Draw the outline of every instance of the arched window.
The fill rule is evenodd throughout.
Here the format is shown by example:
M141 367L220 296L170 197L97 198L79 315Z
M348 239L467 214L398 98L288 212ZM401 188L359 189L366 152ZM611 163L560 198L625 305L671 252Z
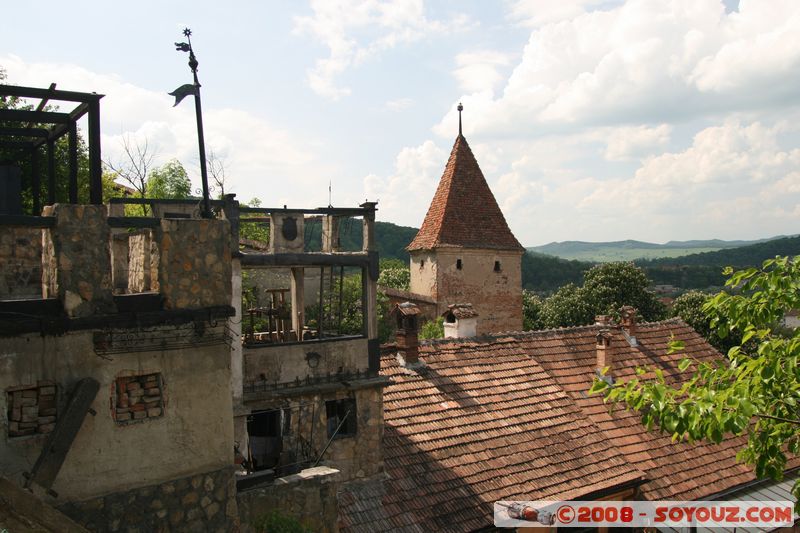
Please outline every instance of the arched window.
M501 270L501 265L500 261L495 261L494 264L494 271L496 272L500 272Z

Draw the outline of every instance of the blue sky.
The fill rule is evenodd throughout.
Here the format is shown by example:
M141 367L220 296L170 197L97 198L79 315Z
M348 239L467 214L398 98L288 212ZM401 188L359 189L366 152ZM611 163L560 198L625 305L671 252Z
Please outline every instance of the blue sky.
M318 206L328 203L328 181L332 182L334 206L354 205L366 199L379 200L379 219L416 227L421 223L457 132L455 105L463 100L465 133L515 234L526 246L567 240L755 238L800 232L800 67L800 2L771 0L699 0L671 1L533 0L452 2L340 0L303 2L142 2L110 5L106 2L40 2L37 16L5 17L0 24L0 62L12 84L43 86L55 81L63 89L96 91L106 95L102 102L104 159L120 158L122 137L147 141L157 149L159 164L178 157L196 181L198 162L191 101L173 109L168 92L191 79L184 55L173 50L183 25L191 26L200 67L208 146L225 159L228 189L245 201L257 195L265 205Z

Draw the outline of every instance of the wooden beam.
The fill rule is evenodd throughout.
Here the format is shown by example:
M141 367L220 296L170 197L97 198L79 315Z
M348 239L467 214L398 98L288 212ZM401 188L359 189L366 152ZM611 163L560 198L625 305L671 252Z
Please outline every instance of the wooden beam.
M110 227L117 228L154 228L160 226L160 219L151 217L108 217L107 222Z
M42 128L32 128L10 127L0 127L0 136L13 136L26 137L47 138L50 134L49 130Z
M15 149L19 149L28 150L35 147L35 143L32 141L0 141L0 148Z
M69 203L74 204L78 204L78 155L77 151L78 147L77 126L75 122L70 123L68 144L69 164Z
M9 85L0 85L0 96L13 96L25 98L44 98L54 100L81 102L90 102L100 100L104 95L93 93L88 93L50 89L46 89L30 87ZM51 87L56 85L52 83Z
M40 183L39 156L37 148L31 151L31 181L32 207L33 211L32 215L37 216L41 215L41 207L40 198L41 190Z
M47 195L48 201L48 205L54 205L56 202L56 184L55 167L56 169L55 160L55 145L53 141L47 142L48 176L48 190Z
M274 254L252 253L242 253L240 259L243 267L274 267L281 266L296 267L315 266L319 267L340 266L348 266L369 268L371 258L369 254L357 252L358 253L339 253L335 254L315 253L282 253Z
M0 226L17 226L37 228L50 228L55 226L55 218L53 217L32 216L26 215L0 215Z
M85 378L78 381L69 398L66 407L59 418L54 429L49 435L45 444L29 476L27 485L33 482L46 489L51 488L83 423L100 388L99 382L92 378Z
M99 99L93 101L89 104L88 121L89 166L90 203L98 205L103 204L102 193L102 172L101 149L100 120L100 112Z
M42 123L63 124L69 123L71 119L68 113L45 111L36 111L9 109L0 109L0 120L7 121Z

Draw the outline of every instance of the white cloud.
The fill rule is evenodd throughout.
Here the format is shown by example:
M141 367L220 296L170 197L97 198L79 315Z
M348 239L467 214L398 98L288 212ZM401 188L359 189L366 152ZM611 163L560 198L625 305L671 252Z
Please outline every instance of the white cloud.
M385 103L386 108L391 111L397 112L406 110L412 107L415 103L413 99L409 98L400 98L398 99L390 100Z
M536 27L504 88L494 96L482 96L470 109L470 127L487 135L525 137L556 132L578 131L587 127L669 123L702 117L715 119L729 111L757 111L796 102L791 93L800 83L800 6L800 2L775 0L770 2L741 1L738 12L728 13L718 0L677 0L669 2L631 0L609 9L584 12L585 3L570 3L570 18ZM436 130L439 135L451 130L442 126L453 121L452 112L444 117Z
M0 64L8 70L8 82L22 85L45 86L57 79L59 88L102 93L101 108L102 155L104 160L118 161L122 153L122 137L127 134L140 141L145 139L158 156L153 163L161 164L172 158L177 158L183 163L194 183L193 189L200 189L197 135L194 109L190 101L173 108L174 99L165 93L155 92L127 83L118 76L93 72L74 64L28 63L16 55L0 56ZM307 192L319 175L330 170L312 155L321 143L307 136L298 137L257 117L250 112L238 109L206 107L204 111L206 147L226 156L226 174L231 178L225 189L246 195L246 199L259 195L267 204L283 204L306 205L310 200ZM288 181L296 185L292 189L285 186ZM328 195L320 193L319 203Z
M318 95L335 100L350 94L350 88L337 85L337 78L349 68L357 66L372 56L405 43L411 43L431 34L440 34L465 27L467 23L466 17L458 16L451 21L445 22L427 19L423 0L391 0L382 2L377 0L311 0L312 16L295 16L295 33L313 37L328 48L329 54L327 58L318 59L314 67L307 72L309 85Z
M641 157L652 154L663 149L669 141L672 128L669 124L662 124L654 128L642 125L638 126L603 129L600 133L607 143L607 148L605 152L605 159L612 161L623 161Z
M453 73L459 83L461 89L467 93L473 93L493 90L504 78L500 70L510 64L512 58L509 54L488 50L459 53L456 57L456 68Z
M605 0L515 0L509 4L509 18L524 26L536 27L549 23L553 23L573 18L593 8L605 7L609 2Z
M368 198L379 199L380 219L389 220L398 224L417 227L421 224L444 169L448 154L430 139L418 146L403 148L396 158L393 175L382 177L372 174L364 178L364 187Z

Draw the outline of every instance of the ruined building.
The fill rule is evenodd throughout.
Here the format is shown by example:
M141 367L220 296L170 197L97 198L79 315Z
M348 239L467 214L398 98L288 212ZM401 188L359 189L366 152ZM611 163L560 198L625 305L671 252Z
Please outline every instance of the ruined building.
M504 331L522 331L522 300L521 259L524 249L512 233L460 128L459 132L437 189L420 230L407 249L410 253L410 292L435 299L438 315L444 315L451 304L471 303L477 314L477 334Z
M75 111L0 110L0 121L21 121L21 127L0 125L0 141L14 148L18 159L0 164L0 273L0 478L0 512L10 500L31 502L21 519L37 521L36 514L60 517L65 531L113 531L137 528L141 531L248 531L253 522L275 508L308 519L316 531L336 529L339 484L383 472L383 388L389 381L379 375L376 303L378 260L374 240L375 203L355 207L296 210L240 207L233 194L211 202L211 218L202 218L199 199L167 200L116 197L103 205L99 137L99 95L0 85L0 93L37 100L75 103ZM77 159L71 156L68 175L57 175L54 165L41 164L42 152L63 135L76 136L76 121L89 112L89 204L80 204ZM356 249L342 249L337 232L342 222L363 224L363 243ZM249 224L263 227L268 237L256 247L240 247L239 229ZM270 282L257 287L259 298L242 297L243 277L250 283L265 271ZM348 310L341 305L343 289L357 284L357 302ZM309 245L314 229L323 231L318 249ZM127 216L125 206L134 204L141 216Z

